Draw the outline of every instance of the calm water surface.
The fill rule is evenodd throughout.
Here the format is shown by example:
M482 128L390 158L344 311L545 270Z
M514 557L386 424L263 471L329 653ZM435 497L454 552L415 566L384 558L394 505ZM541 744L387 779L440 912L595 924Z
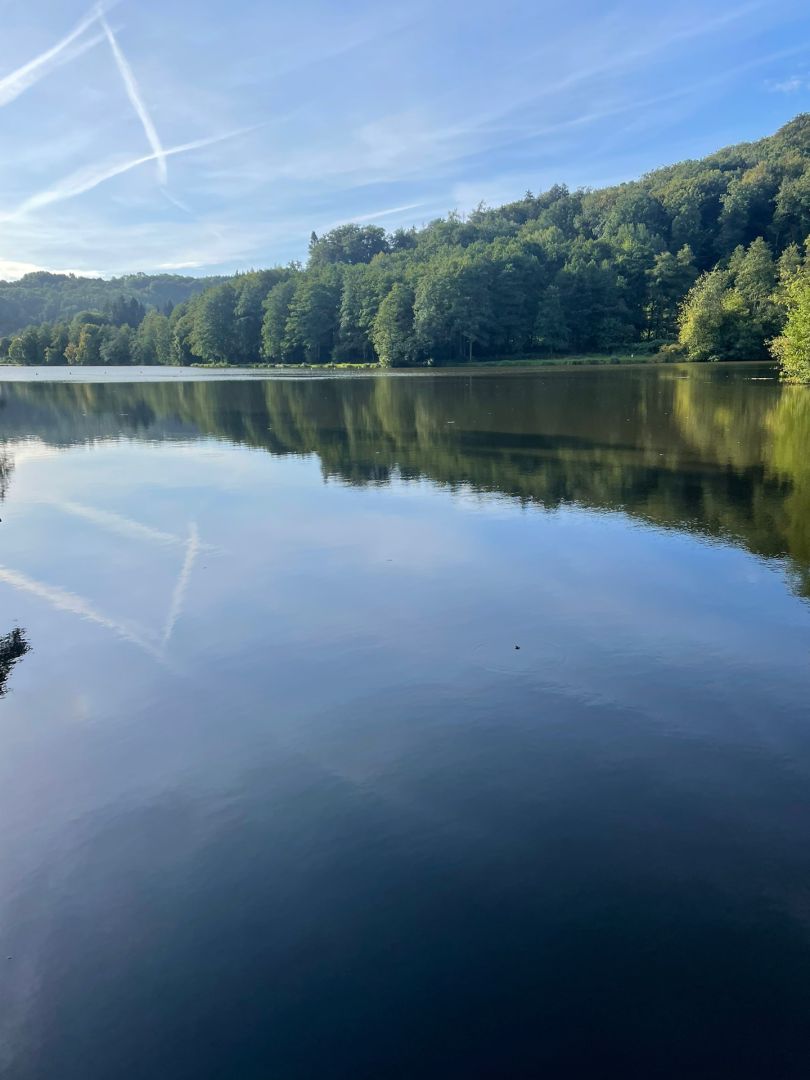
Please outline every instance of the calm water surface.
M752 365L387 378L82 382L39 375L1 383L0 636L21 629L29 652L5 638L0 688L0 1073L14 1080L242 1080L587 1077L807 1077L810 1049L810 391L779 387L770 368Z

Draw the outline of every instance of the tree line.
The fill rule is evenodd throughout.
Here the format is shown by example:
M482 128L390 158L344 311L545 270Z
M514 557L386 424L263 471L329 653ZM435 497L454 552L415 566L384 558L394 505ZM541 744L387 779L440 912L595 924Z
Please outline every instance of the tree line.
M310 239L308 262L246 273L218 282L168 308L146 304L138 322L123 307L138 297L123 290L105 307L77 312L68 320L44 320L0 341L0 355L16 363L134 364L312 364L361 362L400 366L540 355L669 351L670 356L701 360L767 357L772 339L784 340L796 322L808 266L804 246L810 231L810 116L800 115L771 137L653 172L636 181L600 190L570 191L561 184L493 210L482 206L466 217L453 213L422 228L387 232L379 227L349 224Z
M81 311L106 311L114 300L121 296L138 300L146 308L163 309L167 304L176 305L226 279L221 277L198 278L173 274L150 275L138 273L108 280L40 271L36 271L12 282L0 281L0 337L13 335L28 326L44 323L68 322Z

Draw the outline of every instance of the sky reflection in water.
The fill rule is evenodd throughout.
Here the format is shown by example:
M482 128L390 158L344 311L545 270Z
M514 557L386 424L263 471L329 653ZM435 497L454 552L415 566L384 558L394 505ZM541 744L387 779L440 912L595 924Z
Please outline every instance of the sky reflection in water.
M0 709L0 916L2 1065L15 1077L529 1076L544 1068L570 1075L638 1074L653 1059L661 1075L801 1076L810 1046L808 887L810 625L805 592L805 403L751 368L459 377L158 385L3 385L0 413L8 458L0 540L1 628L23 627L33 650L14 666Z

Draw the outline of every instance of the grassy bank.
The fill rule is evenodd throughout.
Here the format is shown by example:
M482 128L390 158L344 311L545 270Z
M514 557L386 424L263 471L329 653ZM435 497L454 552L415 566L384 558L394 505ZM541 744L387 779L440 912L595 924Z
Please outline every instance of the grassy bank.
M427 364L393 369L398 371L455 370L574 366L606 366L673 363L685 360L681 352L669 351L602 354L588 354L573 356L540 357L533 355L438 365ZM354 372L387 370L377 363L360 363L288 364L259 363L248 365L237 365L224 362L194 363L190 367L206 370L231 370L240 366L252 370L289 371L343 371Z

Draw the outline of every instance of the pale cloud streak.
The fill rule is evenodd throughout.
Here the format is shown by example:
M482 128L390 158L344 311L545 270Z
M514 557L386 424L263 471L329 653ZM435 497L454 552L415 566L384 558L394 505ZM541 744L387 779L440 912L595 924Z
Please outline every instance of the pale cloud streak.
M137 540L149 541L164 545L187 546L188 541L181 536L156 529L114 512L89 506L70 500L42 500L56 509L68 514L81 518L102 529Z
M99 8L86 15L69 33L53 46L0 80L0 107L7 105L36 83L54 68L74 59L103 40L103 36L97 36L81 41L82 37L99 18Z
M153 159L157 162L158 176L161 184L166 184L168 179L167 162L167 152L163 147L154 124L142 97L133 72L117 41L116 37L104 16L103 10L99 6L97 15L111 49L130 101L142 125L153 154Z
M644 43L637 47L608 57L605 61L589 69L579 70L564 78L552 88L556 93L599 75L621 71L633 66L639 61L644 61L679 44L708 36L755 13L763 7L762 1L743 5L707 19L702 13L690 23L671 29L665 29L659 36L645 34Z
M187 204L170 193L166 188L161 188L162 192L167 201L174 206L179 209L185 214L192 215L193 211Z
M100 612L85 599L60 587L41 582L15 570L0 566L0 580L14 588L31 594L47 602L57 610L72 614L96 624L110 631L122 639L138 647L160 662L164 662L164 652L153 644L142 630L124 622L109 617Z
M76 197L92 190L101 184L161 157L167 157L189 152L219 143L245 133L251 129L238 129L221 135L199 139L167 149L162 149L160 155L155 152L112 165L108 164L102 167L94 166L76 172L51 187L28 198L14 210L4 215L0 215L0 221L11 222L21 219L32 211Z
M424 207L425 202L409 203L402 206L393 207L351 217L351 221L356 223L361 222L368 222L375 221L379 218L395 215Z
M810 89L810 76L803 76L795 75L780 81L770 81L766 83L766 87L770 92L786 94L792 94L804 89Z
M167 648L177 622L182 613L193 567L201 548L198 531L196 524L192 523L189 528L189 535L184 560L172 596L171 602L163 632L162 644L163 650Z

